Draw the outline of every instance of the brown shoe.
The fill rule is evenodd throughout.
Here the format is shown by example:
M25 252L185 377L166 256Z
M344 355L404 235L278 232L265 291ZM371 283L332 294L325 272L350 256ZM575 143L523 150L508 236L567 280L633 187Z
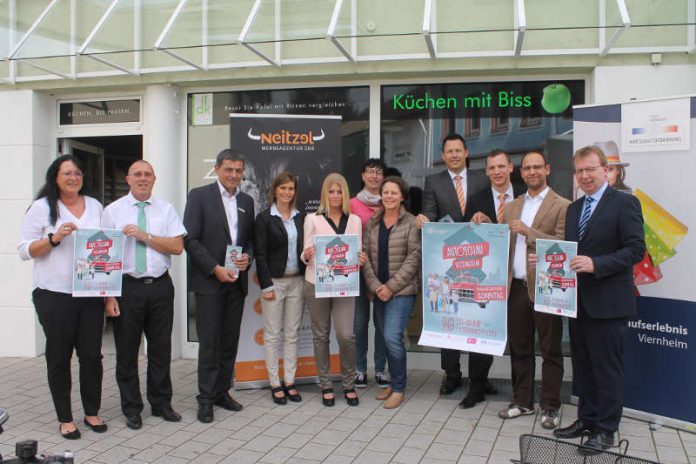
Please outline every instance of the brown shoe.
M392 393L392 387L388 387L383 389L376 395L376 399L382 401L387 400L390 396Z
M405 396L403 392L393 392L385 402L384 401L383 407L386 409L393 409L398 407L404 402Z

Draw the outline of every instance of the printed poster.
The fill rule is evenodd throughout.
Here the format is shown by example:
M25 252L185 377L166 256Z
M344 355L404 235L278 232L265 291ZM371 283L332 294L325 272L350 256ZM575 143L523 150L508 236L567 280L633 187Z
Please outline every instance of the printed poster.
M242 247L238 246L229 245L226 247L225 264L225 268L234 272L235 276L239 276L239 268L233 263L240 258L243 252Z
M637 102L621 105L621 140L623 153L638 152L673 151L688 150L690 146L690 99L685 97L677 99Z
M538 258L535 280L535 296L534 307L535 311L573 318L577 318L577 279L575 271L570 269L570 262L577 254L577 243L557 240L536 239L536 250Z
M77 229L75 239L73 265L73 288L72 295L76 297L115 296L121 296L122 283L123 235L121 231L108 229Z
M353 297L359 295L360 280L358 253L360 249L360 235L355 235L345 234L341 235L318 235L314 237L315 253L315 296L319 298L340 297Z
M422 233L423 329L418 344L497 355L503 355L507 338L507 276L509 252L509 229L507 225L462 223L425 223Z

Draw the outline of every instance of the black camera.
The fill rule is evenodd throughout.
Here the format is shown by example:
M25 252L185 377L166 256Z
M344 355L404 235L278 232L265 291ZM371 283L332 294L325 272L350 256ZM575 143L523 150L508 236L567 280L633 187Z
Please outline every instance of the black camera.
M0 454L0 464L7 464L40 463L57 463L74 464L74 457L72 453L67 451L60 454L44 455L40 459L36 457L38 450L38 442L35 440L24 440L16 443L15 448L16 459L4 460ZM5 409L0 408L0 435L3 431L2 425L8 420L9 416Z

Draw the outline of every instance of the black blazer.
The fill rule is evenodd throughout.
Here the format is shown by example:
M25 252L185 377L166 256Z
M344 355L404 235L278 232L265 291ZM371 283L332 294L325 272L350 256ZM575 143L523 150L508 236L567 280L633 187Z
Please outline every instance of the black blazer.
M281 218L270 214L270 207L257 215L255 223L255 246L256 268L260 286L262 290L271 287L273 283L271 277L282 277L287 266L288 246L288 235ZM299 213L294 216L293 220L297 230L298 236L296 250L300 273L304 274L306 266L300 258L304 245L303 228L305 213Z
M197 293L212 295L226 290L212 272L217 265L224 266L227 245L233 244L218 183L214 182L208 185L192 189L189 193L183 220L187 233L184 244L189 258L189 289ZM253 260L254 210L253 198L241 191L237 196L238 224L238 234L236 242ZM248 289L248 270L240 273L240 281L245 296Z
M469 222L472 216L477 212L482 212L491 219L492 223L497 223L497 212L491 187L479 191L470 197L467 202L464 217L464 222ZM509 199L506 203L507 204L526 191L522 188L518 187L513 184L513 199Z
M578 242L578 255L588 256L592 258L595 270L594 274L582 273L578 274L578 304L591 317L601 319L628 317L636 314L636 300L633 281L633 266L644 258L645 249L643 219L640 202L632 195L617 191L609 185L595 208L582 241ZM572 203L568 209L566 219L565 240L578 241L579 218L584 204L584 197Z
M456 191L453 183L448 171L446 170L439 173L426 177L424 187L422 206L422 214L428 217L430 221L437 221L448 215L456 222L465 222L457 197ZM466 169L467 187L466 197L467 201L476 193L491 186L488 178L484 173Z

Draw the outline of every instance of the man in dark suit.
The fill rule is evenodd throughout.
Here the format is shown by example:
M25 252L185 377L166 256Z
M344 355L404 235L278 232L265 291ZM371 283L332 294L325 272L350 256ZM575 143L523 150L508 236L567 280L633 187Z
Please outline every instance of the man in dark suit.
M252 198L239 190L244 170L244 156L226 148L218 154L215 166L218 182L190 190L184 214L184 223L188 234L185 238L185 246L190 260L189 273L189 286L196 294L196 320L199 343L198 376L198 419L205 423L213 421L213 404L232 411L239 411L243 407L229 395L237 352L244 302L248 286L247 270L253 253L252 248L254 229L254 207ZM242 254L234 263L239 271L225 268L225 258L229 245L242 247Z
M584 443L584 453L589 454L612 447L622 414L624 381L623 358L623 341L628 319L636 313L636 301L633 284L632 269L644 256L645 248L642 213L639 201L632 195L617 191L607 184L608 162L602 150L597 147L590 146L579 149L574 156L575 175L579 186L585 195L570 205L567 212L565 240L578 241L578 256L571 260L571 268L578 273L578 319L570 319L570 338L575 392L579 395L578 419L567 427L555 430L554 435L558 438L576 438L586 431L591 431L591 438Z
M468 156L465 139L459 134L449 134L442 142L442 158L447 169L439 173L426 177L425 181L422 206L422 214L417 215L417 223L420 228L425 222L438 221L448 216L455 222L466 222L465 215L467 211L467 198L471 198L475 193L489 188L489 181L483 173L469 171L466 167ZM462 375L460 365L460 350L443 349L441 351L441 366L445 374L440 390L440 394L449 394L455 391L462 383ZM469 353L469 375L471 383L470 393L477 394L481 381L492 392L492 386L487 381L487 376L492 360L492 356L476 353Z
M476 223L487 222L497 223L505 205L510 203L514 198L523 193L523 189L513 186L510 177L514 167L510 155L502 149L494 149L486 156L486 174L490 180L491 186L473 194L467 203L463 222L471 221ZM496 390L488 380L488 376L493 360L493 355L475 353L469 353L469 366L470 388L468 394L460 403L460 407L464 409L472 408L479 402L485 401L485 393L496 394Z

